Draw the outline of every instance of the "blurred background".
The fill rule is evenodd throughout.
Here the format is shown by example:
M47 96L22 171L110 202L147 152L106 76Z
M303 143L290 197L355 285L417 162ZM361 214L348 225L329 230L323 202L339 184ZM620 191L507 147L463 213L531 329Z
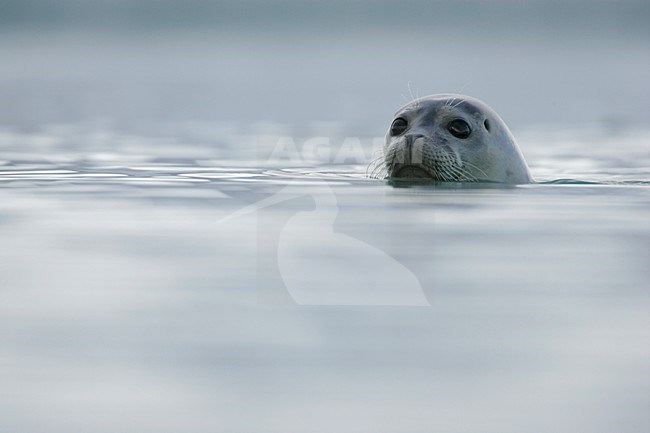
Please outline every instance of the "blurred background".
M124 129L180 121L224 121L243 128L260 121L278 122L302 129L314 122L334 122L352 129L346 132L361 135L381 135L396 109L414 96L457 91L481 98L498 111L511 127L554 124L569 127L598 124L617 127L650 126L650 3L646 0L480 0L440 1L336 0L325 2L297 0L102 0L1 0L0 21L0 124L29 129L45 123L111 119Z
M0 0L0 433L130 432L281 433L495 432L645 433L650 431L650 306L650 200L650 2L646 0L389 0L177 0ZM284 135L306 148L304 137L330 137L333 156L347 136L367 147L386 130L396 110L415 96L456 91L478 97L493 107L513 130L538 182L530 185L454 184L401 188L365 176L367 160L341 158L264 159ZM286 275L305 275L321 283L339 277L331 293L368 289L362 305L298 305ZM400 307L409 282L420 287L430 307ZM373 280L380 280L396 301L377 299Z

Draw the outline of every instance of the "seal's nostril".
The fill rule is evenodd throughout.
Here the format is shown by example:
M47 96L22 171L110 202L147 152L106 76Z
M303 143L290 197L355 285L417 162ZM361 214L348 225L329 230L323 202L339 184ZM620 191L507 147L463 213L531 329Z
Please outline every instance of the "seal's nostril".
M426 138L424 135L418 134L410 134L405 136L406 144L408 147L412 146L416 143L423 143Z

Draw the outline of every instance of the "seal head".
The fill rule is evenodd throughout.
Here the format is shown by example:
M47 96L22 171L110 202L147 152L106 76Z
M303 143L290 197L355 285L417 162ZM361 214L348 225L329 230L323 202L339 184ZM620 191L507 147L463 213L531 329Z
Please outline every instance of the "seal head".
M385 138L383 161L387 177L394 179L430 180L448 182L484 181L514 184L531 183L533 179L522 154L513 136L499 115L479 99L461 95L441 94L420 98L402 107L395 115Z

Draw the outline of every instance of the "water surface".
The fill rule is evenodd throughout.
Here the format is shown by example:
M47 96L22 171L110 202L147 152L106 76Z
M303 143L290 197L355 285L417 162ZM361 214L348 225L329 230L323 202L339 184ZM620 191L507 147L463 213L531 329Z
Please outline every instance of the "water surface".
M0 432L393 433L650 432L650 365L648 300L650 251L650 4L645 0L408 1L200 0L78 1L24 0L0 7ZM512 129L539 183L529 185L467 184L395 185L364 176L395 110L417 96L452 91L479 97L495 109Z
M528 129L515 132L539 184L515 186L480 184L393 185L364 176L372 140L361 140L364 159L333 164L332 158L271 158L276 140L253 130L233 136L205 123L150 134L123 131L97 121L93 124L52 124L27 131L7 126L0 134L0 364L2 430L26 432L114 431L420 432L443 431L472 432L572 431L577 432L648 431L649 359L650 159L648 131Z

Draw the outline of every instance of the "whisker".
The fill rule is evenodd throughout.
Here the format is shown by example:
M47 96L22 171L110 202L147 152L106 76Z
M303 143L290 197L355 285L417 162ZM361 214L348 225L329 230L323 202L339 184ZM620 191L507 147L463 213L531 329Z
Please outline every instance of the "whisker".
M376 178L377 174L382 170L384 166L384 162L381 160L377 160L373 162L373 164L372 169L369 176L371 178Z
M375 173L375 178L382 179L380 178L385 178L388 171L388 169L384 161L380 165L379 164Z
M479 167L474 164L465 161L464 160L463 165L469 167L467 168L473 169L480 172L482 176L484 176L486 181L490 177Z
M413 94L410 84L410 81L407 82L407 86L410 96L411 96L411 100L412 102L416 101L416 99Z
M457 176L453 169L454 169L453 163L449 163L444 166L445 181L448 182L457 180Z
M454 172L456 177L458 181L469 182L474 182L475 180L476 179L469 175L470 174L461 168L462 167L455 166L454 168Z
M378 150L373 153L374 157L371 160L366 169L366 176L372 178L373 178L376 172L381 168L384 163L384 160L382 152Z
M459 94L455 94L457 95L452 99L455 101L457 100L458 102L451 104L451 107L454 108L458 107L458 106L464 102L463 96Z
M464 84L455 94L462 95L466 87L468 87L473 81L474 80L470 80Z
M407 81L407 85L409 92L409 93L412 99L412 102L414 102L414 107L416 110L420 108L419 95L419 90L416 86L416 92L414 97L413 92L409 81L408 83Z
M387 155L381 150L377 150L374 154L378 155L372 159L366 171L368 177L376 179L386 179L391 171L392 172L396 162L395 157L397 150L395 147L389 149Z

